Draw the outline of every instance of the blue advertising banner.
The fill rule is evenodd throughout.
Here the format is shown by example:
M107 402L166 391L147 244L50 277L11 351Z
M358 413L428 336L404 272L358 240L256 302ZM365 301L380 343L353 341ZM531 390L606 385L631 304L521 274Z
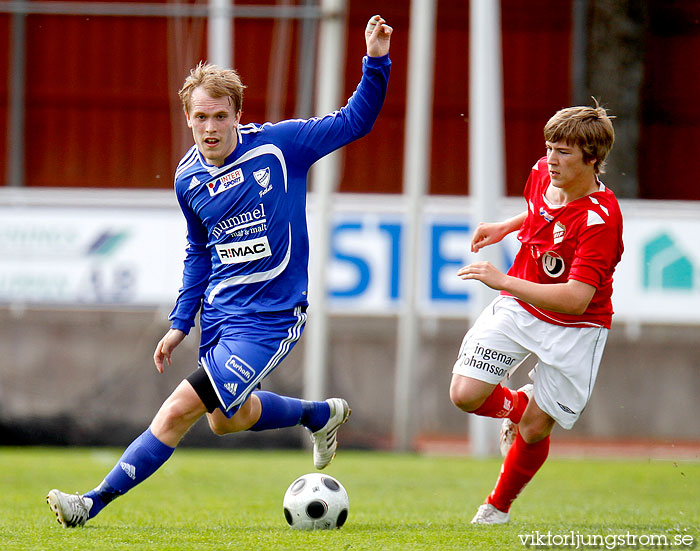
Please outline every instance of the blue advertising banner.
M0 190L0 304L95 307L172 307L181 281L185 239L185 223L171 192L117 192L86 190ZM700 204L685 202L623 201L625 253L615 275L613 302L617 321L636 323L700 323L700 229ZM330 256L324 259L329 308L335 313L353 315L384 315L399 312L402 298L402 262L408 225L402 196L337 194L334 199L330 233ZM468 249L476 223L467 197L427 197L421 215L417 273L419 311L424 316L471 317L477 281L464 282L455 275L461 266L480 259ZM496 246L502 269L509 267L520 245L513 233ZM501 206L502 219L515 215L524 208L522 199L508 197ZM309 233L316 232L313 195L309 199ZM319 261L312 249L311 262Z

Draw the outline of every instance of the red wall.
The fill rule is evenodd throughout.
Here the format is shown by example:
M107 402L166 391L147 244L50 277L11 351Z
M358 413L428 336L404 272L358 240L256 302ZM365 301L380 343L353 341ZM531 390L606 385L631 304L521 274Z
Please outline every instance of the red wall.
M176 162L191 142L176 94L190 67L206 55L206 29L202 20L191 21L178 35L175 22L154 18L79 17L31 15L27 17L26 182L28 186L169 188ZM700 186L696 185L686 157L689 150L694 152L692 160L700 158L700 77L695 69L700 52L700 25L694 23L700 2L684 0L650 0L652 13L646 67L640 148L641 197L700 199ZM530 167L543 152L542 126L555 111L570 104L571 0L502 1L507 193L519 196ZM468 2L444 0L438 3L430 184L431 194L468 194ZM405 109L409 15L406 0L388 0L381 3L381 12L396 30L392 42L392 74L386 103L371 135L345 148L342 192L401 192L403 143L406 124ZM265 122L268 69L274 24L271 20L236 20L234 26L234 63L247 86L243 122ZM364 46L363 32L367 19L378 8L369 0L352 0L349 4L345 97L350 95L358 82ZM288 48L288 81L283 116L295 116L297 26L295 22ZM6 129L7 82L0 83L0 121ZM0 14L0 32L9 45L8 16ZM0 74L7 74L7 57L0 55ZM0 155L6 156L6 136L0 133ZM0 184L5 184L5 170L1 171Z
M647 38L646 72L644 81L639 161L640 195L645 198L658 199L685 199L700 200L700 186L697 181L700 170L700 71L698 63L700 56L700 3L696 0L653 0L650 12L650 29Z
M162 19L149 18L73 17L61 16L29 16L27 20L26 171L27 184L31 186L122 187L162 187L170 185L172 170L169 150L171 139L167 79L166 24Z
M177 45L170 23L154 18L73 17L31 16L27 18L27 48L26 184L32 186L111 187L169 187L177 159L191 142L175 94L191 65L205 55L206 32L201 22L193 24L190 49L199 52L192 62L178 66L173 53ZM570 2L550 0L522 8L516 0L507 0L503 9L507 156L508 191L519 195L527 171L541 151L541 125L553 110L565 104L569 94L567 80L551 76L550 65L567 66ZM468 119L468 5L462 2L439 2L430 189L435 194L468 194ZM382 13L396 30L392 43L392 76L385 106L372 134L346 148L341 190L355 192L401 192L409 16L405 1L383 2ZM265 122L268 70L274 22L242 19L235 22L234 63L247 85L243 121ZM352 93L361 73L365 23L376 7L368 0L353 0L349 7L345 97ZM298 27L295 23L289 51L289 81L284 116L295 116L296 43ZM547 87L533 104L530 86L533 78ZM542 63L533 62L544 47L554 52ZM531 30L536 19L544 21L536 32ZM562 41L565 47L551 47Z
M9 55L0 55L0 75L7 75L8 79L0 77L0 157L2 170L0 170L0 186L6 185L6 179L7 171L6 167L7 151L7 128L8 122L7 115L9 74ZM6 14L0 14L0 43L2 47L0 51L10 52L11 48L11 38L9 35L9 25L10 17Z
M544 153L542 128L547 119L557 110L568 105L570 94L568 74L570 52L571 6L569 1L553 0L524 3L515 0L504 0L502 12L507 191L512 195L520 195L532 164ZM468 56L468 3L464 2L438 2L430 190L432 194L468 195L468 113L469 109L468 80L469 69ZM368 137L347 147L345 173L341 190L357 192L401 192L403 141L405 129L405 109L409 15L403 2L382 3L382 14L395 28L392 44L392 73L387 101L374 130ZM351 2L347 72L348 94L358 79L358 63L352 61L362 55L363 43L354 38L361 34L372 4L363 0Z

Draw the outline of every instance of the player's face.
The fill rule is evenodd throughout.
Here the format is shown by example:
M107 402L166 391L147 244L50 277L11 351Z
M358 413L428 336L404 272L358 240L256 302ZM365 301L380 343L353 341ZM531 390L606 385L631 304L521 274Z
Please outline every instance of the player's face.
M203 88L197 87L191 94L189 112L186 116L188 125L192 130L195 142L204 159L210 164L221 167L227 156L231 154L235 148L237 141L237 134L236 130L240 119L241 111L236 112L230 97L213 98Z
M595 182L595 173L594 168L595 160L584 162L582 149L577 145L570 145L564 141L554 142L545 142L547 150L547 162L552 185L560 189L568 189L575 188Z

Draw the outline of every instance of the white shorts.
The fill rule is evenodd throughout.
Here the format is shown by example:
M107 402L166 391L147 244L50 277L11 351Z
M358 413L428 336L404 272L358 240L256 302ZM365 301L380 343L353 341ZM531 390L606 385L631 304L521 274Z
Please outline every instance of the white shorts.
M521 307L513 298L499 295L480 315L473 326L464 337L458 357L453 369L453 373L497 385L532 353L538 360L534 377L534 397L538 406L565 429L571 429L589 401L597 375L608 333L608 329L601 327L564 327L541 321Z

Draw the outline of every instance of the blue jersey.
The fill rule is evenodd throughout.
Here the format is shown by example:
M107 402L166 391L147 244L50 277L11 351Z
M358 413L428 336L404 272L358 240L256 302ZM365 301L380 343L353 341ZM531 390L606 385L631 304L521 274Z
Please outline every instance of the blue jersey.
M310 166L321 157L367 134L371 129L384 101L391 64L388 55L378 58L364 57L363 76L356 90L343 108L321 118L239 126L236 147L221 167L206 164L195 144L179 163L175 176L175 192L187 224L187 247L182 285L174 308L169 317L173 328L189 333L203 300L224 313L235 314L284 310L307 305L309 244L306 220L306 178Z

